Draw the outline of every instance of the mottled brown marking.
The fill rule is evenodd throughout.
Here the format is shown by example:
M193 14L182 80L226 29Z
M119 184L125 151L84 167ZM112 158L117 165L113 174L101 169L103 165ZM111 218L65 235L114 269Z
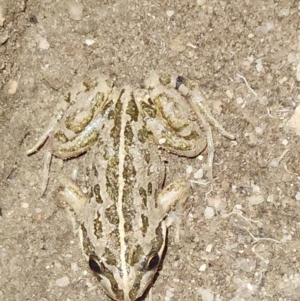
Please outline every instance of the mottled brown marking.
M94 164L92 167L92 169L94 173L95 178L98 178L98 174L99 175L96 167L95 166Z
M95 199L97 203L102 204L103 202L102 197L101 199L100 189L100 185L98 184L97 183L94 187L94 191Z
M88 256L94 253L94 249L93 245L88 237L86 228L84 224L85 223L81 223L81 227L83 240L83 247L84 253Z
M146 234L149 226L149 220L147 216L143 214L141 215L142 221L142 225L143 223L142 230L142 231L144 238Z
M86 91L89 91L94 89L99 84L97 80L94 78L87 78L87 79L83 81L83 86L85 87Z
M133 231L132 222L133 218L136 213L137 212L133 209L135 208L126 208L126 204L125 207L123 202L123 214L125 222L124 225L125 232L128 233Z
M139 245L137 245L135 249L131 248L132 249L127 249L126 256L126 261L128 264L128 265L132 266L138 263L140 263L140 261L143 255L143 250L141 246Z
M152 118L156 118L157 116L157 111L155 107L154 105L153 107L153 105L143 101L142 103L141 101L141 105L143 113L144 113L148 116ZM151 101L152 103L152 100Z
M148 139L151 133L149 130L148 132L148 130L144 124L141 129L138 130L137 136L138 140L142 143L145 143Z
M133 163L133 159L132 155L128 154L125 157L124 164L123 177L125 181L125 184L129 186L130 188L129 187L130 191L132 186L133 185L132 180L135 179L136 175L136 169Z
M104 254L105 262L109 265L116 266L117 264L117 263L115 259L114 255L109 248L105 247Z
M139 195L141 196L142 200L142 205L143 205L142 209L145 210L147 207L147 195L146 190L142 187L140 187L139 190Z
M77 134L81 133L87 126L91 121L94 115L94 111L93 108L89 108L86 115L85 114L85 118L81 118L80 121L77 121L76 119L79 113L78 111L73 112L72 115L70 112L66 117L65 124L66 128L67 128Z
M63 131L57 131L54 135L54 137L58 142L63 143L67 142L68 140L67 136L65 135Z
M129 100L128 105L126 110L126 114L128 114L131 118L132 121L137 121L138 119L139 113L137 105L135 100L134 97L133 93L131 93L130 98L130 102Z
M133 145L133 141L134 135L132 130L132 126L130 122L127 122L126 126L125 127L124 138L125 136L125 143L126 147L129 147Z
M106 184L106 188L107 192L109 195L110 199L114 201L116 203L118 198L118 194L119 182L118 183L119 168L118 163L119 165L119 158L118 156L114 156L109 159L107 163Z
M146 163L149 164L151 159L151 158L150 154L148 150L142 150L143 157Z
M98 274L94 272L94 274L100 283L100 281L105 277L107 278L111 285L112 291L115 293L117 300L124 300L124 292L121 290L120 290L112 272L106 268L104 268L104 271L100 274Z
M152 187L152 183L150 182L148 183L147 192L149 196L151 196L153 192Z
M114 204L112 205L105 210L105 216L110 223L116 226L120 225L119 224L119 219L116 207L116 205Z
M156 229L156 235L151 241L151 245L153 246L153 250L157 251L160 250L162 245L163 245L164 241L163 235L162 232L162 223L161 221Z
M96 239L100 239L103 235L102 234L102 225L101 216L99 212L97 212L97 215L95 219L94 220L94 235L98 238Z
M159 82L163 85L165 86L171 83L171 76L168 74L161 74L159 77Z
M119 146L120 136L121 130L122 114L123 104L120 98L124 92L124 88L121 92L119 97L115 105L115 118L113 119L114 123L114 125L110 133L110 138L111 136L114 143L114 149L117 150Z

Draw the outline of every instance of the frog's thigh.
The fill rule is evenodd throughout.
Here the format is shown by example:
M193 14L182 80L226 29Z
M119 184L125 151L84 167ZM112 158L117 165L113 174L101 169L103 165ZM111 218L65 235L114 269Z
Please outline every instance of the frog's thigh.
M170 127L163 124L156 120L152 119L147 121L147 128L153 133L155 142L163 148L168 151L177 155L181 156L190 157L194 157L200 154L206 147L207 143L206 138L201 135L199 130L193 129L187 129L187 134L178 132Z
M61 205L67 209L71 209L69 210L76 214L74 215L79 215L82 211L84 207L87 202L87 198L80 188L75 183L70 180L65 178L61 178L60 180L60 184L58 190L58 199Z
M185 180L176 180L168 185L162 190L158 196L158 200L162 208L163 213L164 215L168 213L171 209L172 207L181 206L191 194L191 188L190 183Z
M167 150L180 156L193 157L202 152L206 146L206 139L203 135L199 127L198 123L189 119L189 107L181 102L183 99L174 100L175 97L166 99L160 98L156 98L157 104L157 109L159 112L157 118L150 118L146 119L146 123L148 130L152 132L155 140L160 146Z
M84 153L90 149L94 145L97 140L99 136L99 122L94 121L93 123L89 125L86 129L66 142L63 143L58 141L54 138L50 138L49 144L50 144L51 153L55 156L62 159L66 159L76 157Z

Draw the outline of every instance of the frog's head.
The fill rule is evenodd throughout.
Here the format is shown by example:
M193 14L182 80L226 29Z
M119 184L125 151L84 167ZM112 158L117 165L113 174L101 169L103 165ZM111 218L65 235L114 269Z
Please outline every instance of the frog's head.
M166 223L163 219L157 226L156 229L149 226L147 233L143 236L141 231L132 232L131 237L122 236L116 229L109 234L110 239L100 240L93 242L87 238L87 229L81 227L82 233L81 237L82 239L84 252L87 258L89 266L105 291L108 296L114 300L121 301L132 301L136 300L142 296L152 282L159 267L164 253L167 228Z

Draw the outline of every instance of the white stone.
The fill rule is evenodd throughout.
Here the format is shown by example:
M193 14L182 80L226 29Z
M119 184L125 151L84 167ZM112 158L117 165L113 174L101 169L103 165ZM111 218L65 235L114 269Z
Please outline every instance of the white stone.
M280 10L278 14L278 16L283 17L290 15L289 14L289 8L284 8Z
M189 164L186 168L186 172L189 176L193 171L193 167L190 165Z
M205 250L206 252L210 253L212 249L213 245L212 244L208 244Z
M18 85L18 82L14 80L9 80L8 85L8 94L12 95L16 93Z
M77 21L81 20L83 16L83 4L73 1L69 1L68 6L68 10L70 18Z
M207 289L200 287L197 291L200 296L201 296L202 300L203 301L214 301L214 295L211 291L210 289Z
M90 46L94 44L95 42L95 40L91 39L86 39L85 42L87 46Z
M202 168L201 168L194 173L194 178L197 179L202 179L203 177L204 172Z
M294 130L297 135L300 135L300 106L297 106L293 115L287 123L287 124L290 128L294 129ZM300 66L299 68L299 81L300 79Z
M274 202L275 199L273 194L269 195L268 194L267 201L267 202L271 203L275 203Z
M38 42L38 48L41 50L48 50L50 47L50 45L46 38L42 37L39 37Z
M260 135L262 135L264 131L265 130L261 127L257 126L255 129L256 133Z
M209 219L213 217L215 213L213 208L211 207L206 207L204 211L204 215L206 219Z
M259 194L257 195L253 195L247 198L250 205L256 205L260 204L264 202L264 199L263 195Z
M197 5L201 6L205 5L206 1L207 0L197 0Z
M256 68L257 72L261 72L263 70L262 59L258 59L257 61L256 59Z
M55 283L56 283L56 286L61 287L65 287L69 285L70 283L69 277L65 276L64 277L57 279Z
M77 272L79 268L78 267L77 263L73 262L72 264L71 262L71 269L73 272Z
M243 104L244 101L242 97L237 97L236 100L237 104L239 105Z
M169 18L173 16L174 14L174 10L167 10L166 13Z
M289 142L287 139L283 139L282 141L282 145L287 146Z

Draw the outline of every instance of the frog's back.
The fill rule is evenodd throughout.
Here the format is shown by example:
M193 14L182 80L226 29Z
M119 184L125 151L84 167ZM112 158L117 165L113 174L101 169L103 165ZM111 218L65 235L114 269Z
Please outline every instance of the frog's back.
M157 196L164 177L164 167L161 162L157 147L149 137L150 133L146 130L143 118L131 89L125 88L119 93L113 93L102 113L105 117L97 142L86 155L87 182L90 189L89 202L85 208L81 225L81 233L84 253L89 261L91 268L101 266L102 271L98 275L100 282L103 277L109 278L109 283L117 288L119 295L131 291L132 301L141 293L140 286L144 289L151 280L156 271L156 264L153 270L146 267L149 262L157 253L161 254L164 247L165 227L161 217L159 204L157 204ZM109 288L105 289L109 292Z

